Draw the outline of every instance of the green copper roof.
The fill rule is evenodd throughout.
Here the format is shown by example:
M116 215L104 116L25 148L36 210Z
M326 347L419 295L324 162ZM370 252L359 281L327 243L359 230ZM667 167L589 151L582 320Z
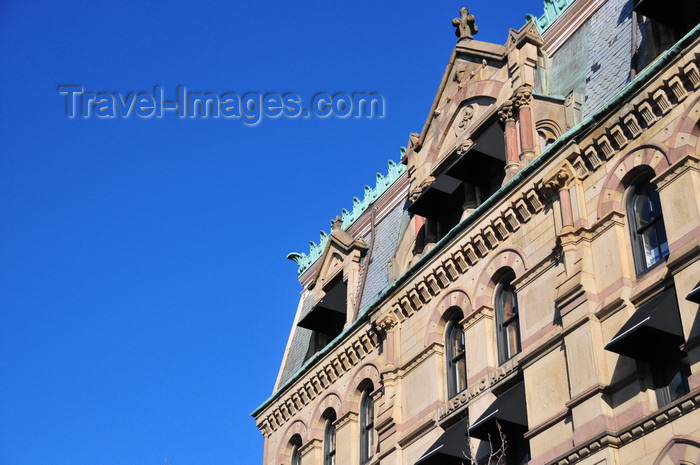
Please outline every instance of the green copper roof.
M544 0L544 14L538 18L531 14L526 15L526 20L532 20L538 28L541 34L576 0Z
M389 160L388 163L388 172L386 177L379 173L376 174L376 184L374 188L367 186L364 187L364 198L361 200L354 196L352 212L342 208L341 217L343 223L342 228L345 230L357 220L365 210L393 184L406 169L406 165ZM320 233L320 240L318 244L310 240L310 249L309 254L293 252L287 255L287 258L296 262L298 266L298 274L300 275L310 267L322 254L328 240L328 233L322 230ZM406 149L403 147L400 148L401 158L405 154ZM332 225L334 220L330 220Z

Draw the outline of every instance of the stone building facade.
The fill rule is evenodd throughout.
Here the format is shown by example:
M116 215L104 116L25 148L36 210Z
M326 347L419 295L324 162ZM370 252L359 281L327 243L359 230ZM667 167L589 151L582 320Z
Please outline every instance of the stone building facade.
M671 8L656 0L545 0L545 14L508 33L504 46L477 41L475 17L464 7L453 21L458 38L421 134L412 134L401 156L350 211L344 211L307 254L289 254L297 262L303 291L273 394L252 413L264 437L264 465L428 465L440 463L621 464L687 464L700 462L700 174L700 31L698 9L691 0L681 0Z

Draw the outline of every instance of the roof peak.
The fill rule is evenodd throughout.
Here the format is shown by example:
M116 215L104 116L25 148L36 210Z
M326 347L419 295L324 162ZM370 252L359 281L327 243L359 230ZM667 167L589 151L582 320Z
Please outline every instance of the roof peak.
M375 200L379 198L400 176L406 169L406 165L389 160L387 176L376 172L376 182L374 188L364 185L364 196L361 200L353 196L353 207L351 212L343 208L341 211L341 215L330 221L331 227L337 226L343 230L347 230ZM314 263L320 258L328 241L329 234L321 229L319 243L317 244L313 241L309 242L310 249L308 254L293 252L288 254L287 258L296 262L298 266L298 274L301 275ZM406 148L400 147L401 160L406 152Z
M526 15L526 19L533 21L541 33L545 31L571 4L575 2L575 0L544 0L544 11L543 15L539 17L529 14Z

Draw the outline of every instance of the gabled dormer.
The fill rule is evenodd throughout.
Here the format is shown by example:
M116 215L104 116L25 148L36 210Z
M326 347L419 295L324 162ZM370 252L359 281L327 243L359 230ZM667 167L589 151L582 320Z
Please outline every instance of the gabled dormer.
M313 338L307 354L307 358L314 354L341 333L344 327L354 319L357 307L356 296L360 260L368 248L362 238L356 239L341 228L342 222L341 218L336 218L324 250L320 259L320 264L308 288L313 305L309 311L301 315L297 325L313 331Z
M511 30L504 46L475 40L473 36L478 32L473 16L464 7L453 21L458 38L428 117L420 134L412 134L404 161L407 165L410 181L409 210L414 216L416 227L408 229L416 232L414 253L422 253L489 198L567 129L578 121L572 116L567 117L567 106L576 100L571 96L551 96L544 93L546 78L546 59L542 50L543 41L534 23L530 21L518 31Z

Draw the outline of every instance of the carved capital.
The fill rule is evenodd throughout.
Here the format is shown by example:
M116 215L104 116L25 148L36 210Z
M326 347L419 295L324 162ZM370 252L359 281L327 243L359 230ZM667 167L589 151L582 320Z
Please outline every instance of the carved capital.
M508 99L498 111L498 115L500 122L504 123L510 120L513 120L513 114L514 106L512 101Z
M532 99L532 88L528 85L524 85L517 89L512 99L515 107L519 109L519 108L527 106L531 103Z
M379 319L376 323L376 327L378 331L382 332L386 332L390 330L396 326L398 322L396 318L393 314L389 313Z
M556 170L546 177L542 186L549 191L558 192L563 189L568 189L572 183L577 179L575 171L571 164L567 161Z
M460 17L452 19L452 25L456 28L455 35L460 39L473 39L473 36L478 32L478 28L475 24L475 16L469 13L467 8L464 7L459 10L460 14Z

